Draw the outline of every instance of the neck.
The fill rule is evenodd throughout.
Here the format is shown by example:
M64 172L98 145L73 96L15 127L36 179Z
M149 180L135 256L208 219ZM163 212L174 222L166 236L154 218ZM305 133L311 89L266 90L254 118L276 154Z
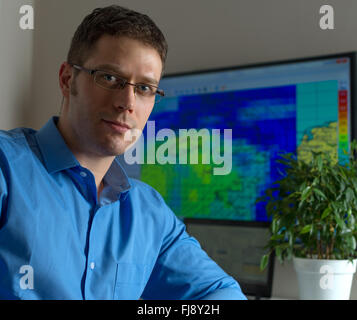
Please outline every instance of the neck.
M98 194L98 200L103 187L103 179L106 173L109 169L111 165L115 158L114 156L105 156L84 150L78 145L73 142L78 139L71 138L71 134L66 130L62 123L60 119L57 125L58 129L63 137L67 145L74 155L82 167L87 168L94 176Z

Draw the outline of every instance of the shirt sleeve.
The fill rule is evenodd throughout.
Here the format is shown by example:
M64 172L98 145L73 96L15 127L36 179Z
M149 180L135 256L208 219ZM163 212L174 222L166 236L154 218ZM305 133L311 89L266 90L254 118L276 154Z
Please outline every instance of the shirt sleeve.
M0 228L1 228L5 214L3 211L6 210L6 206L7 190L5 178L3 172L1 161L0 162Z
M213 261L201 247L197 240L186 232L185 224L178 219L170 209L166 206L167 215L165 215L166 223L163 231L165 232L161 250L155 266L142 296L143 299L186 300L245 300L247 299L241 290L239 284Z

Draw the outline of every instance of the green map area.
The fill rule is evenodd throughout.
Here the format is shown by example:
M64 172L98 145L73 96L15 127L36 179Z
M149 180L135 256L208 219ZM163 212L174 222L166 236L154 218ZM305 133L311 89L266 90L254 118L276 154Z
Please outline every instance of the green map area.
M269 153L262 151L240 139L234 139L232 143L233 164L231 173L227 175L214 175L213 170L218 167L211 159L210 164L202 164L202 149L200 139L198 145L198 164L145 164L141 166L141 179L148 183L158 191L174 210L178 216L187 217L213 218L241 220L247 221L252 219L252 213L255 209L255 200L259 195L259 190L263 187L269 167ZM187 150L187 158L190 159L190 154ZM179 138L175 141L179 146Z
M213 163L211 158L210 164L202 164L202 141L198 140L197 148L198 158L198 164L193 164L189 161L190 157L189 148L185 150L187 153L187 159L189 164L179 164L179 156L177 156L176 164L145 164L141 166L141 179L144 181L150 181L150 185L154 187L165 199L170 199L170 206L175 208L175 213L179 216L191 217L203 214L208 217L223 214L226 219L233 218L236 214L237 210L241 210L240 203L237 193L242 190L242 180L239 176L239 171L233 170L229 175L213 175L213 170L218 167ZM180 142L178 137L176 141L178 147ZM170 141L165 143L169 145Z

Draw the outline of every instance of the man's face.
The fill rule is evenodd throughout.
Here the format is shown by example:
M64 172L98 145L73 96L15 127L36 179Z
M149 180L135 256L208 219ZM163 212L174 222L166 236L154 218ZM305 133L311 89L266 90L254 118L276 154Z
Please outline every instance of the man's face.
M154 106L155 99L135 95L133 86L126 85L124 89L110 90L98 86L94 81L94 77L84 71L80 71L75 79L72 78L68 111L64 115L65 127L71 131L71 139L76 140L69 142L82 152L103 156L114 156L124 153L130 141L124 140L124 135L128 136L128 129L121 127L119 123L127 125L133 130L138 129L142 131ZM136 40L125 37L113 37L106 34L98 40L92 54L82 66L88 69L98 69L117 74L131 83L140 83L158 85L162 71L162 64L160 56L155 49Z

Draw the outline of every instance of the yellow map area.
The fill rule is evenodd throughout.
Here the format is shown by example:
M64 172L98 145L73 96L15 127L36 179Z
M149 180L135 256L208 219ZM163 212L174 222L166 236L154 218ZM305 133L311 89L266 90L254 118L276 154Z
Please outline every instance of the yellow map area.
M338 141L337 130L337 122L332 122L326 127L316 127L311 130L311 139L307 134L303 136L302 141L298 148L298 158L308 163L312 160L312 155L311 151L322 152L330 155L333 162L334 163L338 161L337 145Z

